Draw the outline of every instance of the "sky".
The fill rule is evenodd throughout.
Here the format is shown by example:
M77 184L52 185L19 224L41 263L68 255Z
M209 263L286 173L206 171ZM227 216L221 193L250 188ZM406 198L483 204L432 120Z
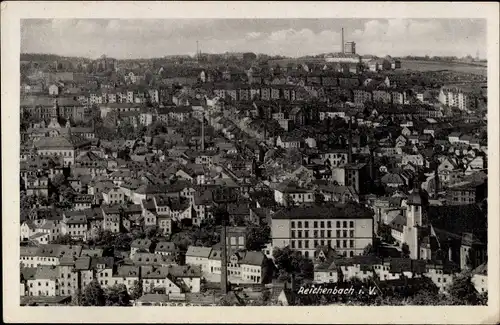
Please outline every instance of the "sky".
M296 57L324 53L337 52L341 50L341 30L343 26L345 41L355 41L358 54L402 56L408 55L425 56L462 56L479 54L480 58L486 58L486 20L480 19L320 19L22 19L21 24L21 53L47 53L65 56L77 56L96 58L102 55L122 59L162 57L166 55L188 54L193 55L196 51L196 40L203 53L249 52Z

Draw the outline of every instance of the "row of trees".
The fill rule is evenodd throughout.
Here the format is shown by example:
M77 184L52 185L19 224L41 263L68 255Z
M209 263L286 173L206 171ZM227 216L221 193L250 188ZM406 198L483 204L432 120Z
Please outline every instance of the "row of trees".
M103 289L97 280L95 279L84 288L83 292L77 290L72 297L72 305L79 306L131 306L131 300L135 300L141 297L143 293L142 282L138 281L135 282L130 295L126 286L122 284L118 284L108 288Z

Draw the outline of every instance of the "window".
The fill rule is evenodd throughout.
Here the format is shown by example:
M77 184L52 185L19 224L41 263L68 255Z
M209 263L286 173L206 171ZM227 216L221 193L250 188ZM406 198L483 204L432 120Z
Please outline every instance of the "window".
M302 247L302 242L300 239L298 242L298 248L301 249Z
M298 238L302 238L302 231L299 230L298 233Z
M316 228L318 227L317 221L314 221L313 227Z
M327 238L331 238L331 230L327 230Z
M293 229L291 232L291 238L295 238L295 232Z
M341 232L342 231L338 230L336 232L336 237L341 237Z
M318 236L318 231L316 230L313 231L314 238L317 238Z
M354 232L355 231L351 230L349 232L349 237L354 237Z
M309 248L309 241L307 240L303 243L305 244L305 248Z
M343 230L343 236L344 238L347 237L347 230Z
M304 232L304 238L308 238L309 236L309 232L310 231L306 230Z
M350 247L353 248L354 246L354 240L350 240Z
M291 223L291 228L295 228L295 223L293 220Z
M336 223L336 227L339 228L340 228L340 221L337 221Z
M298 228L302 228L302 222L300 221L298 221Z
M343 240L343 247L346 248L347 248L347 240Z
M354 256L354 252L352 251L350 251L349 256L352 257ZM364 274L366 274L366 271L364 271Z
M321 221L320 223L320 227L323 228L324 228L324 221Z
M354 222L352 221L349 222L351 228L355 227L354 226Z
M304 227L307 228L309 228L309 224L308 221L305 221L304 223Z
M331 228L331 221L327 221L327 227L330 228Z
M291 244L292 249L296 248L295 247L295 241L292 241Z
M343 221L343 228L347 228L347 221Z
M340 247L340 240L336 240L336 247Z

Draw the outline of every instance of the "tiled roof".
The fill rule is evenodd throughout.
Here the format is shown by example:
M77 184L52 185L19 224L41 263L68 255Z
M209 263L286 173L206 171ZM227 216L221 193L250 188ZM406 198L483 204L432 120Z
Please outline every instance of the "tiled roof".
M173 242L158 242L155 249L156 252L176 252L179 250Z
M334 219L338 218L343 219L371 219L373 214L371 210L361 205L350 203L344 204L335 204L306 206L292 207L282 209L272 216L273 219Z
M56 280L58 277L58 271L56 267L55 266L39 265L36 270L36 272L34 278L37 279L43 279Z
M267 259L265 255L260 251L247 251L245 254L244 258L240 261L240 264L252 265L257 266L262 266L265 260Z
M152 244L152 241L148 239L134 239L136 240L132 241L131 246L133 248L143 248L149 250Z
M212 249L211 247L203 247L193 246L189 246L186 253L186 256L197 257L202 257L207 258L210 256Z
M74 149L75 146L66 138L64 137L43 137L34 143L35 147L39 148L40 149Z
M177 278L188 277L200 277L201 275L201 268L202 267L198 266L189 265L179 266L172 265L167 268L168 270L168 274L173 276Z

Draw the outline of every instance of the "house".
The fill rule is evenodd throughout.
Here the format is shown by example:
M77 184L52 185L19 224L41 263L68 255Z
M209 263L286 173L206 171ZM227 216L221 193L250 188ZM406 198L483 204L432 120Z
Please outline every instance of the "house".
M473 270L473 274L471 280L478 293L482 294L483 293L488 292L488 270L487 263L483 263Z
M289 136L278 136L277 140L276 141L276 146L279 147L287 149L292 148L300 148L301 142L302 142L300 138Z
M63 219L61 223L61 235L69 235L72 239L85 241L88 237L89 223L87 219L86 214L82 211L69 211L64 213Z
M448 137L448 141L452 144L460 142L460 138L462 134L459 132L451 132Z
M149 239L135 239L131 244L130 252L130 256L131 258L138 252L152 252L153 242Z
M381 178L381 181L385 186L390 187L396 188L405 185L405 181L403 179L399 174L395 173L388 173Z
M189 246L187 250L185 255L186 259L186 264L195 265L200 265L202 273L209 273L209 257L212 251L212 248L208 247Z
M155 250L155 254L165 255L170 256L176 256L180 251L178 247L172 242L161 241L156 244Z
M334 283L338 282L339 278L338 269L336 264L332 261L328 261L326 262L315 265L314 270L314 282L317 283Z
M290 182L284 182L279 184L274 191L274 196L275 202L281 205L287 206L288 205L294 205L309 202L314 202L314 191L298 187L298 186Z
M260 251L247 251L244 256L240 262L241 273L241 277L244 282L258 283L262 283L265 275L265 270L267 259L265 255Z
M283 208L271 216L272 247L284 247L289 246L293 249L300 251L305 257L312 257L318 246L328 245L340 253L344 253L348 256L361 255L365 246L372 242L373 226L373 212L368 208L354 202L346 203L330 203L321 205L313 204Z
M39 265L36 269L32 277L28 277L26 281L26 296L49 296L51 297L59 295L59 291L57 288L58 273L56 267L52 265Z

